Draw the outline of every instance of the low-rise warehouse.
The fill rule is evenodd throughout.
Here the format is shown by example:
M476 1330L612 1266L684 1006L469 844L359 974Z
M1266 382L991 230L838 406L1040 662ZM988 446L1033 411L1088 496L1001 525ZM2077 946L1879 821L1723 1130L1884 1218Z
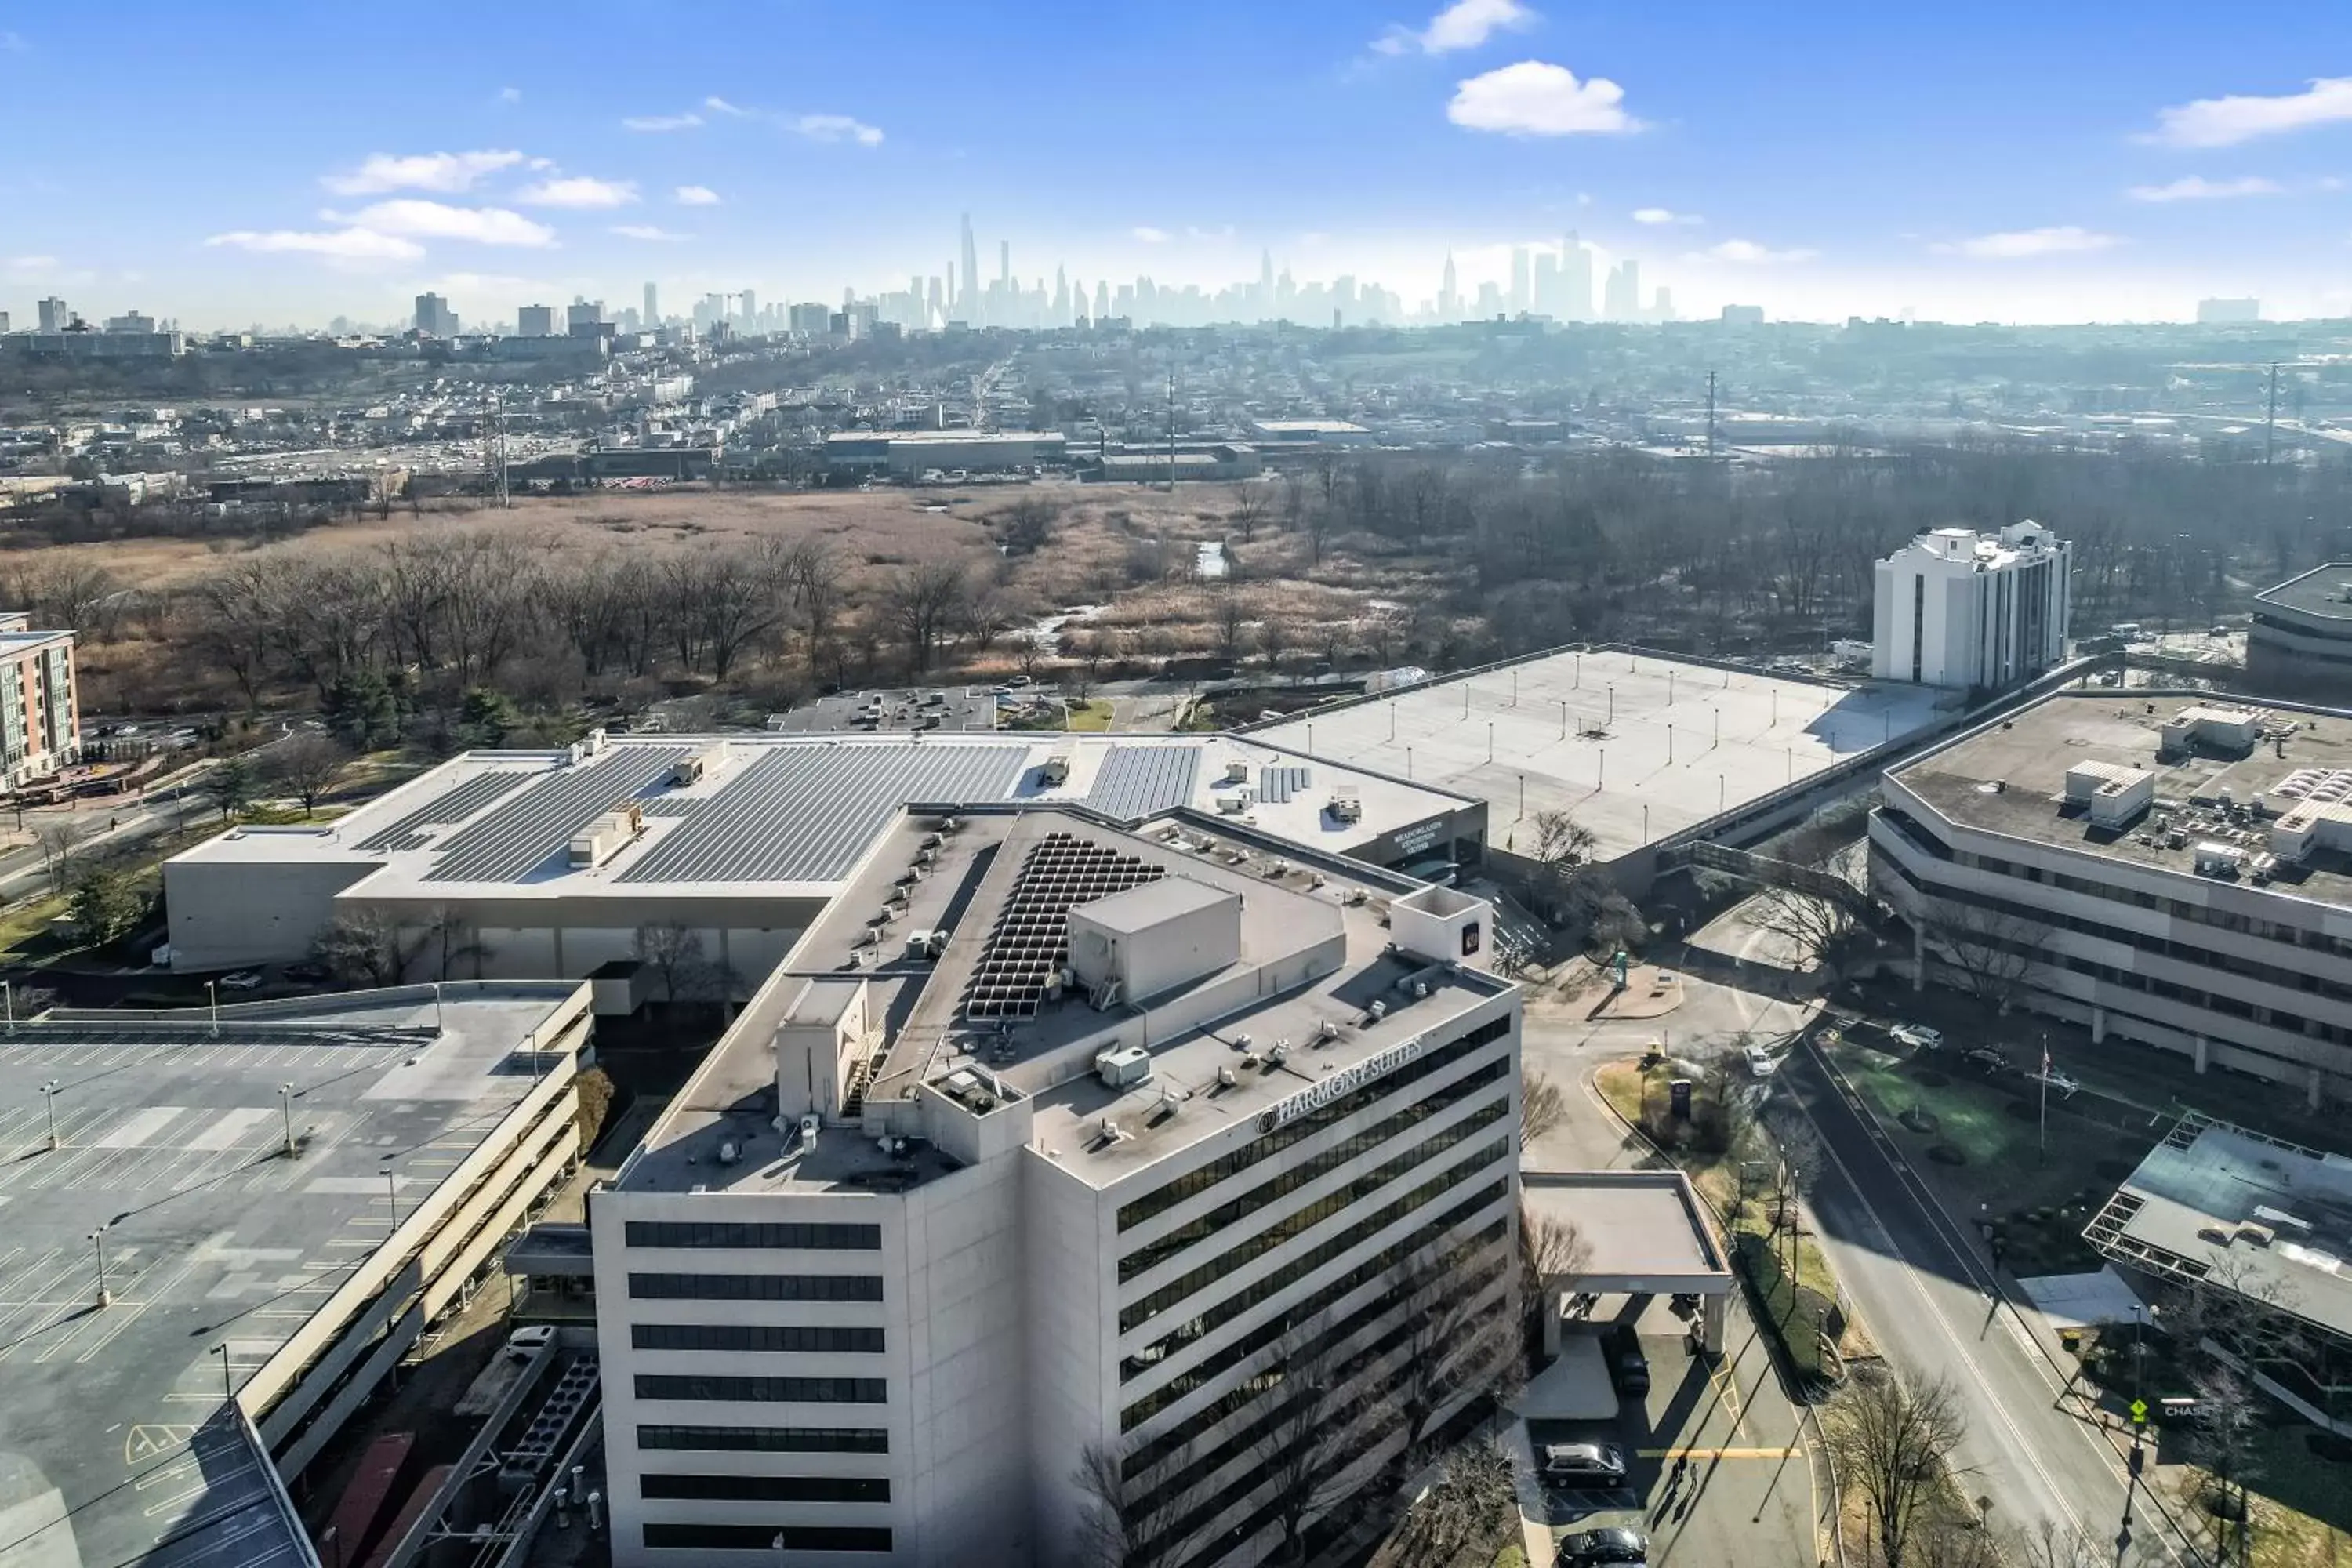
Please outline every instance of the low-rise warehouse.
M675 923L698 933L703 952L742 991L758 983L859 868L878 832L908 803L1073 805L1121 823L1183 805L1223 816L1309 848L1391 866L1436 847L1471 856L1485 832L1486 808L1448 792L1307 760L1264 742L1239 738L929 731L909 735L594 736L568 751L469 752L329 826L237 828L174 858L164 867L173 965L183 972L301 959L339 916L376 918L409 978L473 975L577 978L635 954L639 927Z

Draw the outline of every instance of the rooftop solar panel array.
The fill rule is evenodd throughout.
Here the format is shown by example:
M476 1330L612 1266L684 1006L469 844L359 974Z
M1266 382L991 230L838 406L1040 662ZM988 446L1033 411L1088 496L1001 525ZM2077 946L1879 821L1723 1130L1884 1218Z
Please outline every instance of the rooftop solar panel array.
M541 775L520 771L502 771L484 773L464 781L360 843L361 850L396 852L416 848L426 842L427 836L422 829L462 821L525 782Z
M831 881L846 875L886 821L908 802L996 801L1007 798L1025 762L1026 752L1017 745L908 743L783 747L754 761L617 877L621 882L724 881Z
M1310 768L1303 765L1263 766L1259 773L1259 799L1269 804L1285 804L1295 795L1306 793L1310 785Z
M1113 746L1105 759L1086 804L1097 811L1118 820L1131 820L1190 802L1200 761L1200 749L1191 746Z
M1034 1017L1055 971L1068 960L1067 921L1069 910L1162 878L1163 868L1066 832L1046 834L1029 852L990 932L962 1000L967 1019Z
M506 881L523 878L562 852L580 830L669 773L676 763L690 753L687 748L625 747L593 762L563 769L549 775L452 837L444 847L426 881Z

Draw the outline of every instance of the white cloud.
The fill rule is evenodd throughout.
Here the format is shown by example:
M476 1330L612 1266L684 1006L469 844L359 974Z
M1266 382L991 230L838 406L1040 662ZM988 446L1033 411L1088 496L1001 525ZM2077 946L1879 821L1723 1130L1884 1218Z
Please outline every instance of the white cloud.
M1657 206L1648 206L1634 210L1632 216L1635 223L1652 226L1690 226L1701 224L1706 220L1699 215L1675 212L1670 209Z
M2231 145L2263 136L2284 133L2352 119L2352 77L2313 79L2304 92L2272 96L2231 95L2164 108L2158 111L2158 130L2143 139L2179 146L2214 147Z
M677 203L684 205L707 206L720 205L721 199L716 191L705 186L689 184L676 187L674 196Z
M611 232L623 237L644 241L674 242L683 241L692 237L687 235L667 230L652 225L624 225L613 226Z
M47 271L55 268L58 264L58 258L52 255L20 255L6 259L5 266L12 270L32 272Z
M551 178L519 193L517 198L527 205L584 209L604 209L627 205L638 200L635 183L601 180L586 176Z
M380 235L434 239L453 239L496 246L546 247L555 244L554 231L511 210L493 207L469 208L419 199L398 199L372 205L352 215L323 213L328 221L348 225Z
M205 243L213 247L228 247L251 252L311 254L342 261L408 260L423 256L423 248L410 241L365 227L354 226L329 232L274 231L236 231L210 237Z
M878 146L884 140L884 132L879 129L845 115L826 113L802 114L788 126L810 140L830 142L852 141L862 146Z
M467 191L483 177L526 162L524 153L510 150L487 150L455 153L442 153L411 155L373 154L355 171L325 176L321 182L330 191L345 195L375 195L400 189L416 189L452 195Z
M1418 52L1435 55L1479 47L1499 30L1526 28L1537 19L1537 14L1518 0L1455 0L1419 30L1392 26L1372 46L1377 52L1392 56Z
M1518 136L1559 136L1580 134L1624 134L1643 128L1622 109L1623 90L1613 81L1597 78L1580 82L1566 67L1528 59L1461 81L1446 112L1451 122L1466 129Z
M700 127L704 122L699 115L689 112L668 116L626 117L621 122L624 128L633 132L650 133L667 132Z
M1770 265L1800 262L1814 258L1820 252L1810 248L1773 249L1750 240L1735 238L1724 241L1697 253L1695 258L1713 260L1741 265Z
M1990 234L1931 247L1940 252L1981 259L2017 259L2060 254L2088 252L2108 248L2121 243L2120 237L2070 225Z
M2214 182L2194 174L2159 185L2139 185L2131 187L2126 194L2134 200L2147 203L2165 203L2284 195L2284 188L2276 182L2261 176L2248 176Z
M12 53L27 51L30 46L21 34L8 30L0 30L0 52Z
M725 100L714 95L706 98L703 107L721 115L740 118L751 117L756 111L739 107Z
M509 86L501 89L498 95L499 101L507 104L520 103L523 98L522 90L516 87Z
M1171 237L1167 231L1150 226L1138 226L1130 231L1132 237L1142 243L1155 245L1165 243Z

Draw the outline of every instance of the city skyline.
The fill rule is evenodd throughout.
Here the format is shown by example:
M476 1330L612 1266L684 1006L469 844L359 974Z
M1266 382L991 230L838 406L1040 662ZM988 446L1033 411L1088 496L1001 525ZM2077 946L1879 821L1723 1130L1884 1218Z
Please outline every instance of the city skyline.
M729 59L643 47L625 9L421 8L414 26L382 40L331 17L274 31L136 5L94 71L55 69L102 41L68 14L16 20L0 37L17 89L0 108L0 131L33 146L72 125L79 165L116 169L102 195L55 166L21 161L1 174L0 310L62 293L95 317L135 310L199 328L398 318L427 289L475 318L528 303L633 297L649 279L674 301L747 288L775 302L876 295L931 276L1013 273L1215 289L1257 276L1265 252L1298 279L1378 281L1412 314L1437 295L1450 248L1465 294L1515 285L1513 257L1575 231L1612 262L1630 257L1692 317L1736 301L1804 321L1899 312L1952 321L2188 320L2203 296L2258 296L2276 317L2347 313L2352 78L2333 78L2326 18L2293 41L2209 28L2188 5L1980 8L1965 28L1829 3L1769 20L1722 6L1698 28L1622 4L1574 12L1520 0L1367 7L1309 0L1274 16L1212 5L1172 16L1034 7L1009 17L944 8L919 16L926 48L908 50L902 22L829 5L715 9ZM185 85L260 80L293 137L255 134L251 95ZM167 140L216 150L194 169L154 156ZM793 61L781 79L752 63L778 50ZM967 211L985 238L959 245Z

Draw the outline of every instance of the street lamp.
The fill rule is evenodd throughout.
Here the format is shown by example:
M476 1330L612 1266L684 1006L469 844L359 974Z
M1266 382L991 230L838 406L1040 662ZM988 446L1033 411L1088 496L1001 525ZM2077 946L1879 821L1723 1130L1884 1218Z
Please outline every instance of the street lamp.
M230 1348L226 1341L211 1347L212 1352L220 1354L223 1372L225 1399L233 1401L235 1396L231 1362Z
M96 1304L100 1310L110 1306L112 1298L108 1283L103 1247L103 1237L106 1227L102 1226L88 1234L94 1247L96 1261L98 1284Z
M57 1079L51 1079L40 1085L40 1092L44 1095L47 1118L47 1148L54 1152L61 1147L56 1123L54 1103L55 1097L61 1089L61 1085Z
M278 1086L284 1127L284 1152L289 1159L297 1154L297 1144L290 1112L290 1100L296 1088L290 1081Z
M215 981L206 980L205 984L208 1000L208 1009L211 1037L216 1038L220 1036L217 1014L217 985Z
M387 1163L381 1171L387 1182L387 1192L391 1213L391 1227L396 1230L400 1219L397 1198L397 1176L392 1165Z

